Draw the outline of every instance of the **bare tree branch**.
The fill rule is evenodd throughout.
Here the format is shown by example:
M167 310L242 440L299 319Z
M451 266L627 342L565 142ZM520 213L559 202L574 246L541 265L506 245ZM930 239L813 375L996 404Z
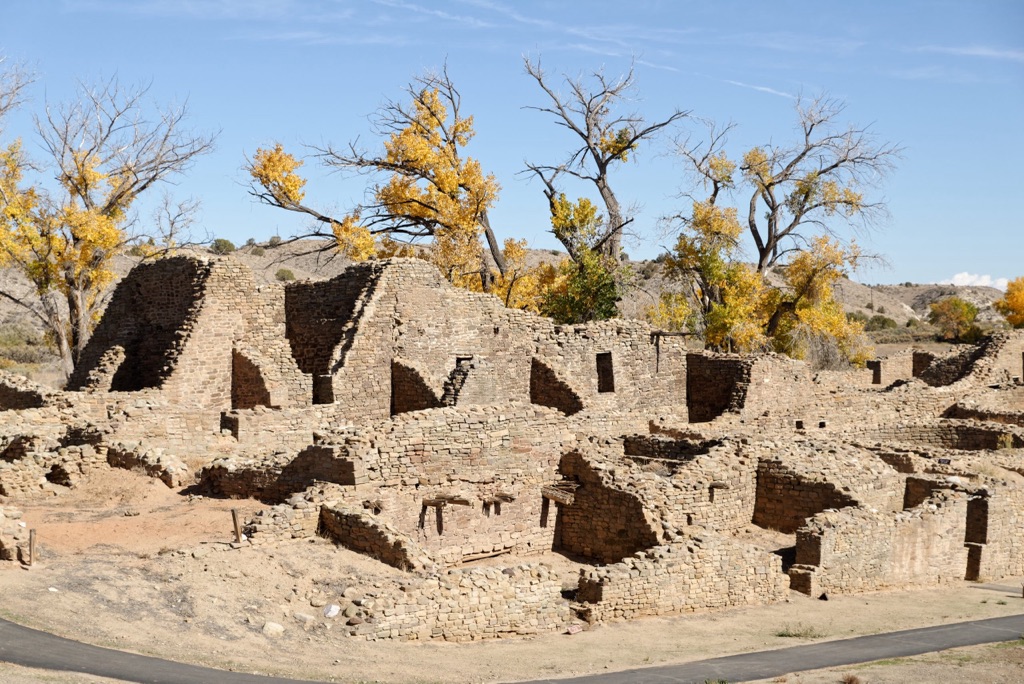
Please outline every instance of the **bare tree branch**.
M593 184L599 193L607 213L602 233L595 242L602 253L618 261L622 259L622 230L632 219L626 215L609 182L609 169L617 162L624 162L636 149L641 141L649 140L662 130L689 114L678 109L665 119L650 123L637 113L615 114L616 106L632 98L636 89L633 68L617 79L610 79L601 70L589 74L589 82L580 77L563 79L570 93L563 95L550 85L539 61L524 58L525 71L533 78L549 100L549 105L525 107L550 115L556 124L572 132L579 143L561 163L553 165L526 163L527 171L540 178L545 185L545 194L551 203L558 194L555 183L559 175L564 174Z

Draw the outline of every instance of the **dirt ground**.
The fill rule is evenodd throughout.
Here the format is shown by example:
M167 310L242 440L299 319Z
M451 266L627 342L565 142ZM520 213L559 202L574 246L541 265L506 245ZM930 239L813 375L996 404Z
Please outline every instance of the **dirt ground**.
M797 594L777 605L601 625L575 635L556 634L464 644L360 641L343 636L337 619L324 618L321 605L342 600L347 590L366 594L402 573L318 538L268 547L231 549L231 507L249 516L262 504L186 496L146 477L114 469L93 476L84 486L47 500L20 505L26 524L38 531L40 561L29 570L7 563L0 571L0 614L17 622L90 643L221 668L338 682L486 682L561 677L675 663L823 640L1018 613L1024 609L1017 578L1002 579L1003 589L961 582L938 590L876 593L819 601ZM999 682L1024 680L1024 644L971 648L871 665L792 675L772 681L799 683L837 682L849 674L867 682L949 681ZM0 663L0 681L24 684L43 682L101 683L112 681L83 675L37 671ZM576 566L557 555L542 559L571 574ZM285 627L278 637L263 634L267 621ZM779 633L801 633L806 637L786 637Z

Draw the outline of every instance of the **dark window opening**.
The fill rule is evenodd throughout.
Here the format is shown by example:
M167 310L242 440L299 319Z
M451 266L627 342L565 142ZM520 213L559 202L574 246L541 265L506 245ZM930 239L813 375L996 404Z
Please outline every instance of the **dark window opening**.
M598 380L598 393L615 392L614 379L614 374L612 356L611 352L605 352L596 354L596 364Z
M334 403L333 383L331 375L322 375L318 374L313 376L313 404L330 404Z

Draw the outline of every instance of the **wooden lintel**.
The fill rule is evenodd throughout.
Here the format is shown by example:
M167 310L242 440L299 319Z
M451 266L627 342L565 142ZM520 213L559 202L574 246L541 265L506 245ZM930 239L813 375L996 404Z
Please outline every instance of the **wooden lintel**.
M455 496L442 495L434 498L427 498L423 499L422 504L425 507L436 507L440 508L450 504L468 506L470 505L470 501L464 497Z
M516 499L515 495L504 493L498 493L484 499L484 503L492 504L497 503L508 503L513 501Z
M574 501L574 493L560 488L553 485L546 485L541 487L541 492L543 497L564 505L571 505Z

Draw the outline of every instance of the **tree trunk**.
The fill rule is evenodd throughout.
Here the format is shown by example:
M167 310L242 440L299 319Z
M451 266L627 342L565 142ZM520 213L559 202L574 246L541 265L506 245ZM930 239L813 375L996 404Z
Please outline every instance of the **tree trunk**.
M503 276L507 274L507 264L500 246L497 241L490 224L488 214L485 209L480 216L480 222L484 230L484 234L487 241L490 252L499 272Z
M609 236L602 245L601 253L614 258L617 264L622 260L622 252L621 247L624 222L620 205L605 177L600 175L596 183L608 214L607 221Z
M60 358L61 367L65 380L70 377L75 365L74 358L67 334L67 330L63 322L58 304L54 298L53 293L45 293L40 298L43 310L43 314L47 327Z

